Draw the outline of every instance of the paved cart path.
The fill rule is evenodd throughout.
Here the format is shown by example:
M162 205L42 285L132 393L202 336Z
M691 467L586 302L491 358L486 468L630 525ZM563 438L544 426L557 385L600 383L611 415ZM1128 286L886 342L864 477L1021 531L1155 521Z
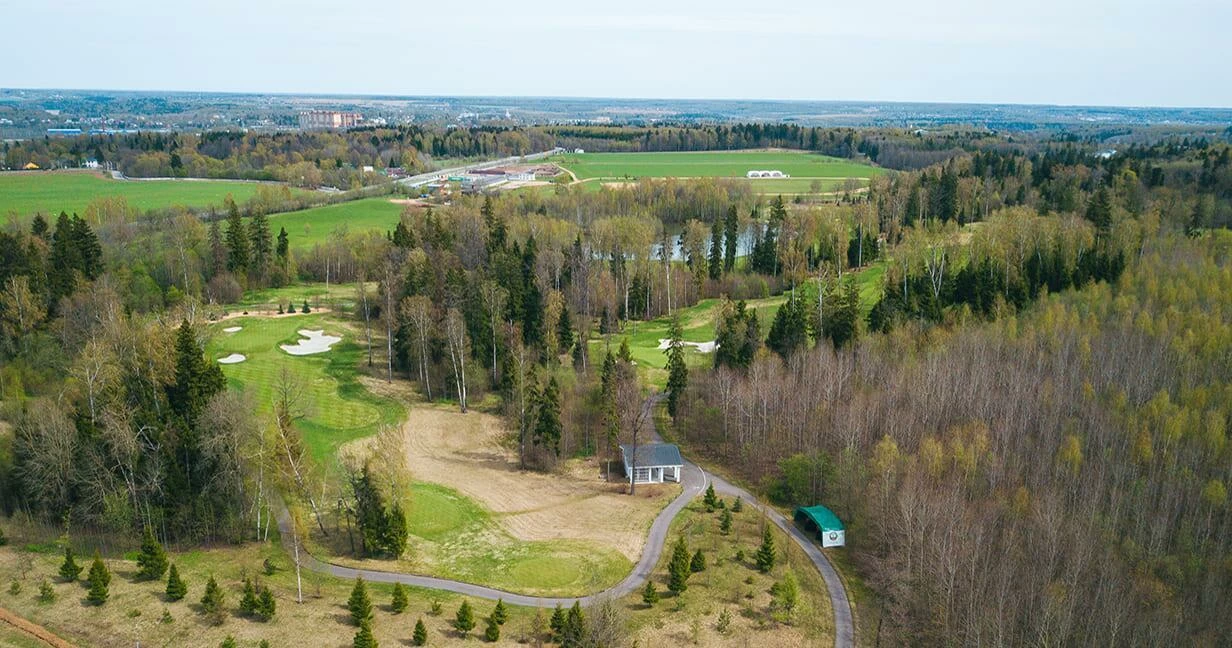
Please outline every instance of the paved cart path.
M390 583L397 582L412 586L448 591L487 600L503 599L508 603L531 607L572 606L575 601L585 607L604 599L620 598L640 590L651 576L665 547L671 522L692 500L703 492L709 483L713 483L717 492L738 497L761 512L797 542L816 567L825 581L834 613L836 648L848 648L854 645L854 632L850 605L840 577L816 543L780 513L758 501L753 495L717 476L709 475L697 465L685 458L681 476L682 493L663 509L653 522L641 557L631 573L619 583L609 589L582 597L552 597L525 595L466 582L428 576L388 571L353 568L324 562L312 556L300 547L300 563L302 568L346 579L352 579L360 576L369 581ZM284 547L291 556L295 554L290 516L285 506L280 506L277 522ZM654 428L652 417L646 415L644 433L650 441L662 441ZM646 406L651 407L657 401L649 400Z

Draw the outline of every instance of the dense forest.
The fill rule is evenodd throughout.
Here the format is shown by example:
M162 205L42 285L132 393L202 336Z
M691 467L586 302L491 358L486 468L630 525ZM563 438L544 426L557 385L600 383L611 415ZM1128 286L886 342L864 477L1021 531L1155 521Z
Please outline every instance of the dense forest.
M719 298L713 367L685 367L672 347L668 400L679 439L788 505L826 501L849 523L848 550L878 596L879 640L894 644L1222 644L1232 640L1224 620L1232 611L1228 426L1232 352L1229 342L1232 162L1227 144L1168 139L1104 156L1089 142L1059 141L991 145L985 133L911 145L900 131L822 131L774 126L638 131L546 126L523 144L574 143L594 150L687 150L695 141L734 147L791 145L836 154L932 159L918 170L888 173L839 204L802 204L754 196L742 183L649 181L626 187L466 198L438 209L408 209L392 232L339 232L298 255L262 216L228 206L226 217L207 222L184 212L92 223L74 216L11 223L0 235L0 414L17 430L11 460L0 466L5 510L132 534L148 525L177 540L244 539L266 507L265 456L303 457L289 412L278 414L273 438L254 432L250 401L222 388L219 371L201 353L206 310L254 288L302 280L357 284L350 312L373 377L412 381L427 400L448 400L462 409L496 392L527 468L550 470L562 457L606 455L641 427L643 389L625 339L633 322L668 316L707 297ZM496 155L520 145L496 131L478 154L459 138L455 150L413 137L412 128L311 135L307 150L334 141L333 164L371 163L389 151ZM308 488L293 469L287 491L339 494L374 520L363 553L390 553L382 497L361 473ZM282 137L222 134L175 144L238 161ZM785 295L773 319L762 322L746 300ZM855 280L874 265L885 271L865 304Z

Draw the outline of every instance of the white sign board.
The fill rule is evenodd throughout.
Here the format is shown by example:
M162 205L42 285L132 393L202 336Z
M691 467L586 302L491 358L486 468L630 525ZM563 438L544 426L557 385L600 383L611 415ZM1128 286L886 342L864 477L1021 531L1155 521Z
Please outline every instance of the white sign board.
M840 530L831 530L829 531L823 531L821 535L823 547L833 547L844 546L845 542L844 531Z

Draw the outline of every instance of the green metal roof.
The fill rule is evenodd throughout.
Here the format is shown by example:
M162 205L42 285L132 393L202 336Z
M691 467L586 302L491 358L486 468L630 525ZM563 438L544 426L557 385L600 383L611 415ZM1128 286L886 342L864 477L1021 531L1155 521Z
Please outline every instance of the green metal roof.
M844 530L844 526L837 516L828 508L822 504L808 507L800 507L796 509L797 516L802 513L810 518L817 526L820 531Z

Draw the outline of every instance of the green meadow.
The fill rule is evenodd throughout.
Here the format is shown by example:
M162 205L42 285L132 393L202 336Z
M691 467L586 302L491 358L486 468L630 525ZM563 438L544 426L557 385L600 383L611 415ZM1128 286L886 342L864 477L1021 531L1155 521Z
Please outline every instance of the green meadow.
M214 180L205 181L181 180L119 181L89 172L0 173L0 219L6 220L14 213L19 217L31 216L36 213L57 214L62 211L83 214L91 201L100 197L123 196L130 206L142 211L178 205L199 208L215 206L220 208L228 194L239 204L254 196L260 184L249 182Z
M606 153L562 154L550 160L571 171L580 179L602 178L685 177L719 177L744 178L749 170L778 170L795 178L869 178L880 173L880 169L848 160L806 152L775 150L752 150L744 151Z
M272 408L284 369L304 386L303 417L297 424L314 459L328 466L342 443L373 434L381 424L395 424L404 418L404 410L397 402L371 394L357 379L357 367L363 357L363 347L351 331L328 314L301 314L281 317L238 317L211 325L212 336L206 351L212 360L236 353L246 356L245 362L221 365L231 387L251 394L257 402L259 416L272 416ZM301 329L322 329L328 334L339 335L344 339L325 353L294 357L279 348L280 344L294 344L301 336L296 332ZM228 334L222 329L240 326L240 331Z
M369 198L296 211L277 214L269 217L271 229L276 233L280 227L286 227L292 250L307 250L319 243L324 243L335 230L344 229L353 233L374 230L384 233L393 229L397 225L404 206L392 202L387 198Z

